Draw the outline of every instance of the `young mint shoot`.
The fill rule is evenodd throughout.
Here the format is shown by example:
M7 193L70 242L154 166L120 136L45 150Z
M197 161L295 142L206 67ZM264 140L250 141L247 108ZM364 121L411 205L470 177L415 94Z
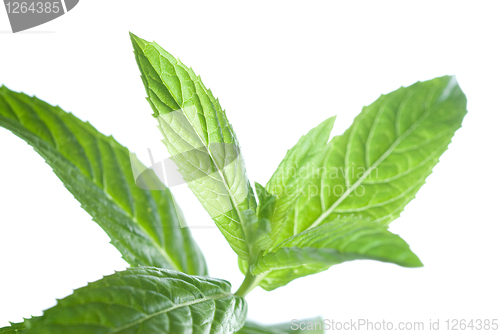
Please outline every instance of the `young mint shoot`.
M133 170L146 168L124 147L111 137L104 136L89 124L55 106L5 87L0 87L0 125L26 141L44 158L69 191L107 234L130 268L103 278L77 290L37 317L0 329L1 334L21 333L26 334L155 334L202 333L279 334L296 332L287 324L264 326L246 320L247 308L245 297L257 286L269 291L283 286L296 279L323 271L342 262L357 260L376 260L410 268L421 267L422 263L402 238L388 230L388 225L397 218L423 185L458 130L466 113L466 98L454 76L444 76L397 89L365 107L345 132L330 139L336 117L329 118L303 136L286 154L269 181L264 185L250 183L237 137L220 102L194 72L154 42L149 42L131 34L131 40L150 106L166 147L182 176L238 257L238 265L245 278L235 293L227 281L209 277L205 259L185 224L184 217L171 192L154 173L143 174L139 186ZM307 330L300 333L321 333L316 330Z

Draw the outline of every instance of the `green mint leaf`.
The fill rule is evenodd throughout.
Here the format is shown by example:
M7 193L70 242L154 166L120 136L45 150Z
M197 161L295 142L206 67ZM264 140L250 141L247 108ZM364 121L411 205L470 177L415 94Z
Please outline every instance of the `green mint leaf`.
M264 254L258 265L253 267L252 274L272 269L278 262L287 263L291 267L268 272L261 279L261 286L268 290L279 287L296 278L326 270L332 263L318 261L325 249L316 255L289 247L278 250L287 242L298 241L293 237L305 231L305 235L311 237L314 229L337 220L364 217L372 223L384 227L399 216L408 202L412 200L448 146L456 130L460 127L466 112L466 99L454 77L447 76L413 84L382 96L360 113L347 131L327 142L334 120L330 119L313 129L290 150L266 186L268 192L279 198L271 221L273 246L270 254ZM394 258L406 253L404 247L383 261L398 263ZM301 260L309 263L294 268L293 262ZM415 267L419 263L415 256L413 264L398 264ZM333 263L339 259L331 255ZM240 260L240 267L244 265Z
M289 322L275 325L264 325L249 321L246 322L243 328L241 328L236 334L294 334L292 333L301 334L321 334L325 333L323 329L323 319L320 317L316 318L299 320L295 319ZM302 331L300 328L301 326L303 329Z
M351 127L342 135L333 138L328 144L324 146L324 138L330 134L324 123L311 132L321 132L321 127L325 127L318 149L322 149L323 160L319 169L315 159L303 158L311 161L310 167L305 174L307 181L297 181L308 186L297 189L298 195L292 190L280 187L283 173L290 173L294 171L292 167L296 158L288 155L283 163L285 171L278 170L268 183L267 188L270 193L278 196L279 202L294 201L294 207L288 214L286 221L281 226L276 242L280 242L293 235L338 218L360 215L385 226L398 217L408 202L412 199L423 184L442 154L447 148L455 132L459 128L466 113L466 98L457 83L455 77L445 76L403 87L391 93L382 96L360 113L355 119ZM304 142L299 142L291 151L299 151Z
M270 219L275 209L277 197L268 193L264 187L257 183L255 184L259 200L259 204L257 208L257 212L250 210L243 211L243 222L242 226L244 231L245 240L248 246L249 252L249 257L248 261L252 264L254 263L261 251L265 251L269 249L272 243L270 235L271 231L271 224Z
M224 111L218 101L195 74L192 69L188 68L154 42L146 42L131 33L131 38L144 85L148 96L147 99L153 110L153 116L157 118L167 148L183 177L237 254L244 259L248 259L248 248L246 244L242 225L244 210L255 210L256 204L252 189L247 179L245 167L237 139Z
M278 200L277 196L271 194L267 191L265 187L256 182L255 184L257 193L258 194L259 202L257 209L257 213L260 219L272 219L277 205L277 200Z
M254 263L256 259L260 252L269 248L271 244L271 240L269 236L269 232L271 231L271 224L269 220L265 218L259 218L253 210L247 210L243 212L243 227L245 235L245 239L247 243L249 251L249 259L250 263Z
M298 233L298 225L291 225L287 223L283 231L284 226L299 198L305 189L308 190L308 185L312 184L317 176L325 158L325 152L328 148L327 144L335 121L335 117L331 117L323 122L318 126L309 131L306 135L302 136L296 145L288 151L286 155L269 181L266 187L268 193L273 194L277 197L277 202L270 218L272 225L272 230L271 237L274 243L280 234L289 236ZM299 212L293 210L294 214ZM280 240L284 240L283 236Z
M0 328L0 334L15 334L22 333L25 328L25 323L11 323L11 326L7 327Z
M30 145L44 158L64 184L82 206L105 231L111 239L111 243L120 251L124 259L132 266L154 266L182 271L189 274L206 275L207 271L204 257L191 236L189 229L180 227L185 225L183 216L169 190L143 190L135 184L129 151L110 137L104 136L89 124L81 121L73 115L33 97L11 91L3 86L0 90L0 125L26 141ZM152 172L144 176L143 180L146 184L161 183ZM134 164L144 167L136 160L132 160Z
M240 329L245 321L247 307L244 299L231 295L231 285L223 280L189 275L171 270L148 267L139 267L116 273L77 290L71 295L59 301L56 306L45 311L43 316L25 321L26 329L23 334L165 334L190 333L194 334L217 333L231 334Z
M252 275L259 275L271 272L260 285L268 291L284 285L297 278L328 269L330 266L347 261L367 259L393 263L405 267L421 267L422 263L410 249L407 243L397 235L390 232L384 227L364 219L347 218L320 225L289 238L264 255L261 254L255 264L250 267Z

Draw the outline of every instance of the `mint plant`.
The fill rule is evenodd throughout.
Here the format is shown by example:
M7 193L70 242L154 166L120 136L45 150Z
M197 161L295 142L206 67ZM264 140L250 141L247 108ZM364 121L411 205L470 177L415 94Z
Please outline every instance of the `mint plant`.
M104 136L89 124L62 110L33 97L0 87L0 125L26 141L44 158L74 197L108 235L130 267L79 289L37 317L0 329L0 333L47 334L124 334L133 333L156 334L203 333L280 334L293 332L289 324L266 326L246 321L247 306L244 297L258 286L266 290L276 289L296 279L326 270L333 265L352 260L367 259L393 263L405 267L421 267L422 263L403 239L386 228L413 198L448 146L466 114L466 99L454 77L445 76L403 87L379 98L361 111L345 134L329 138L336 118L330 118L311 130L292 147L265 186L249 182L237 138L218 100L195 73L155 43L150 43L131 34L131 39L149 102L167 148L183 177L239 258L239 266L245 277L240 287L234 290L227 281L209 277L204 257L184 223L184 218L170 191L153 172L142 174L139 188L133 174L133 168L146 169L128 150L111 137ZM300 333L323 332L310 329Z

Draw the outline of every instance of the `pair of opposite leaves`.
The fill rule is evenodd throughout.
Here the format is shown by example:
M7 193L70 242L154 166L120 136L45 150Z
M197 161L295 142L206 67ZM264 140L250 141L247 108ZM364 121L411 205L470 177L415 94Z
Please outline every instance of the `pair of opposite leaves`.
M266 186L255 185L260 199L258 206L248 180L236 137L218 101L193 72L155 43L150 43L132 35L132 41L150 104L158 121L167 147L185 179L239 257L242 271L257 276L259 285L267 290L275 289L297 278L325 270L334 264L357 259L373 259L416 268L422 264L401 238L389 232L386 226L397 217L423 184L459 127L466 112L466 99L453 77L443 77L401 88L380 98L364 109L345 133L328 141L334 120L330 118L308 133L289 151ZM0 124L28 142L47 162L82 206L106 232L125 260L133 267L145 266L157 268L134 268L107 277L78 290L39 317L2 329L0 333L23 332L32 333L232 333L239 330L243 333L279 333L283 328L245 324L246 301L231 293L229 284L222 280L200 277L207 275L205 260L187 229L180 228L183 217L169 190L149 190L136 187L132 169L134 164L144 169L137 160L131 159L127 149L70 114L37 99L2 87L0 91ZM159 183L155 175L147 174L142 181L147 185ZM308 171L297 178L294 172L301 169Z

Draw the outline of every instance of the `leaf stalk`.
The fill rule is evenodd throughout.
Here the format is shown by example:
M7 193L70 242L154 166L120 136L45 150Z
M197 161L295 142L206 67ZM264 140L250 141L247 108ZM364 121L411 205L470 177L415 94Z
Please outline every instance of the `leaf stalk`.
M253 289L259 285L261 281L262 281L265 277L267 275L263 274L255 276L251 274L249 269L248 269L244 280L238 289L235 293L235 295L243 298L247 296Z

